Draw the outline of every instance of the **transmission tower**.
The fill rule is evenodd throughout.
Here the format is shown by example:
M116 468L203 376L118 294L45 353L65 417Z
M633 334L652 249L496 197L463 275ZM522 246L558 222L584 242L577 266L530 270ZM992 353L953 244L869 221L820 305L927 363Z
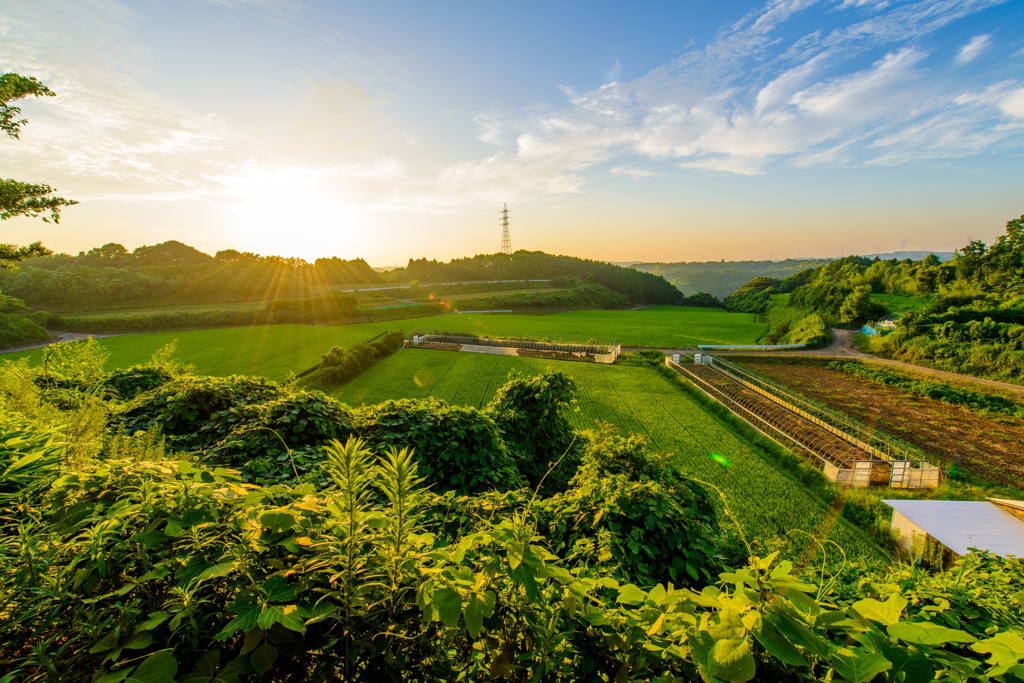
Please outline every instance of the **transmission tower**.
M507 203L505 203L501 213L502 235L501 253L506 254L511 254L511 247L509 229L509 223Z

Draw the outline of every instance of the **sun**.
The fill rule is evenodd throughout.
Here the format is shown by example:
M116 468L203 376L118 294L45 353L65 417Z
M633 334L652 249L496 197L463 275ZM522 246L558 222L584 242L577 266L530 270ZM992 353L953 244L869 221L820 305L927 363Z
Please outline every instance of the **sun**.
M272 169L249 169L245 173L225 180L228 207L232 216L237 249L269 255L298 256L310 261L320 257L337 256L347 258L358 256L366 245L363 219L358 208L346 203L340 191L333 189L325 172L298 168L276 168Z

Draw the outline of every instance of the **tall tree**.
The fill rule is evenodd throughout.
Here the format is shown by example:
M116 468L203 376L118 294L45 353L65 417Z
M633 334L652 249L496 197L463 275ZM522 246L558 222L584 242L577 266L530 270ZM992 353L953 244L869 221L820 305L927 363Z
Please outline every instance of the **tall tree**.
M18 181L13 179L0 179L0 220L6 220L20 215L37 216L46 222L59 222L60 209L78 202L51 195L55 189L45 184L36 184ZM27 121L19 117L21 112L20 108L9 104L27 96L39 97L56 95L55 93L33 77L27 77L12 73L5 73L0 78L0 130L16 140L19 136L20 129Z

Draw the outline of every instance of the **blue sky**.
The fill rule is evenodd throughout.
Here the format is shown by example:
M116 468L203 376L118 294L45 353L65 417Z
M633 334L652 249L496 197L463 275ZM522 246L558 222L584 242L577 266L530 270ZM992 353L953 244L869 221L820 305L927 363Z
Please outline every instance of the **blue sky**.
M513 246L608 260L686 261L832 255L908 249L953 250L972 238L991 241L1024 204L1024 3L986 0L777 0L769 2L336 2L305 0L81 0L0 0L0 69L39 77L59 95L21 105L30 122L19 141L0 142L3 175L50 184L82 203L66 210L59 227L19 218L0 224L0 242L42 241L69 253L115 240L130 248L176 238L210 252L229 247L283 255L364 257L376 265L400 264L413 257L446 259L499 249L499 209L509 203Z

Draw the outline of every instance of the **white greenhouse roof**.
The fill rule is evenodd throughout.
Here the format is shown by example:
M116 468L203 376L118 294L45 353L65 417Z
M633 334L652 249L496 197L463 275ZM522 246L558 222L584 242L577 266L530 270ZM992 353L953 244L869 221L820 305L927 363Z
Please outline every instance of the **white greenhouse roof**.
M959 555L967 554L970 548L988 550L997 555L1024 557L1024 522L999 505L1003 505L1024 510L1024 501L998 501L999 503L985 501L883 500L888 505L903 515L922 530Z

